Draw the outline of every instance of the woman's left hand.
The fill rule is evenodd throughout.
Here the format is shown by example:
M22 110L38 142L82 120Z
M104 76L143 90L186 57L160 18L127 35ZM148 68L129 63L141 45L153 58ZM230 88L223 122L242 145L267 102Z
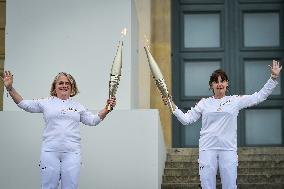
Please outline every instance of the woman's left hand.
M281 67L279 61L275 60L273 60L272 65L273 66L269 65L271 72L271 77L274 79L276 79L279 75L282 68L282 65Z
M115 107L116 103L116 97L113 97L109 99L108 98L107 103L104 109L101 110L98 114L101 120L103 120L110 111L112 111L112 108ZM112 107L111 108L110 110L108 106Z
M111 106L113 109L116 105L116 97L113 97L107 100L107 104Z

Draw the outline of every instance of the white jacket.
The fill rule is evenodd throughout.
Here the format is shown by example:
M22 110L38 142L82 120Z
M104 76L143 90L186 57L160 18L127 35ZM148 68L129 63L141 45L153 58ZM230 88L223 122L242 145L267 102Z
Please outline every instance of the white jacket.
M80 139L81 141L79 123L81 122L86 125L93 126L97 125L101 120L98 114L94 115L78 102L74 101L70 98L66 100L62 100L56 97L52 96L47 98L34 100L23 100L17 105L22 109L29 112L34 113L43 113L45 124L43 133L43 137L42 150L46 151L65 152L73 152L77 153L80 152Z
M176 108L174 114L177 118L183 125L187 125L192 123L198 120L202 115L202 127L200 133L199 146L199 150L237 150L237 117L240 110L247 107L250 107L266 100L278 83L279 82L269 79L262 89L258 92L251 95L245 95L241 96L237 95L230 96L226 96L220 99L215 99L214 97L204 98L199 101L195 106L185 113L183 113L180 109Z

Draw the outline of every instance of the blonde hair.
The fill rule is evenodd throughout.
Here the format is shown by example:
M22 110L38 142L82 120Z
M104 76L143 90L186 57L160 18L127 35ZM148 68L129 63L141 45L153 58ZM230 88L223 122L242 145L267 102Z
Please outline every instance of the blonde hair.
M76 82L72 75L64 72L61 72L57 74L54 79L51 86L50 93L51 96L57 96L55 89L57 80L58 80L60 76L66 76L68 79L71 85L71 92L70 96L72 97L78 94L79 92Z

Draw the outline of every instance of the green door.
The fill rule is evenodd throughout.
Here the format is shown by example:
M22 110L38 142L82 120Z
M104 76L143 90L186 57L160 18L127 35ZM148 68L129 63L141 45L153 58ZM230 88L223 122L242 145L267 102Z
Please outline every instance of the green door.
M284 0L172 0L172 74L173 98L176 103L184 112L188 110L198 102L201 98L210 96L212 95L208 85L209 77L213 71L219 68L223 69L228 73L230 81L229 94L251 94L261 89L269 77L270 73L267 65L271 63L273 59L278 59L284 65L284 30L283 26L284 20L283 8L284 4ZM254 107L241 111L238 118L238 146L284 146L284 134L284 74L283 70L278 86L271 96L264 102ZM189 126L183 126L173 116L173 147L198 147L199 132L201 127L201 119L197 122Z

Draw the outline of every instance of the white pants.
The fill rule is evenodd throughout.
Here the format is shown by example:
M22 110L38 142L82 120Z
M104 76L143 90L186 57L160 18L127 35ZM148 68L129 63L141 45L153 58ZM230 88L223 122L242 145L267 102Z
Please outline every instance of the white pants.
M237 173L238 159L237 152L235 151L213 150L207 150L205 151L200 151L199 154L199 172L202 189L216 189L216 181L217 169L219 165L219 168L222 185L222 189L236 189L237 187L236 181L237 179Z
M78 185L78 179L80 171L81 161L81 157L80 153L68 153L52 152L48 152L42 151L41 154L40 162L41 176L41 188L44 189L58 189L58 187L60 179L61 179L61 188L64 189L76 189Z

